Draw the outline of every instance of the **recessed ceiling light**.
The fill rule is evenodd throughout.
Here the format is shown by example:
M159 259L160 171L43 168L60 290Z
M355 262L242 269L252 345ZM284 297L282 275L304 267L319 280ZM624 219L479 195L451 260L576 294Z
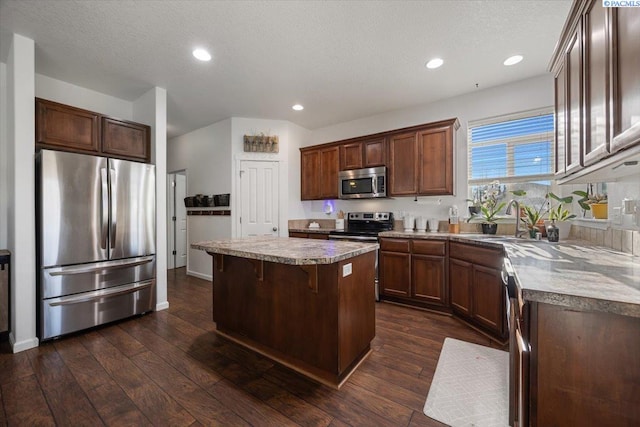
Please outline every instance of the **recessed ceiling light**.
M426 63L426 67L430 69L434 69L439 67L442 66L444 61L440 58L435 58Z
M211 57L210 53L206 50L201 48L197 48L193 50L193 56L197 59L201 61L210 61L212 57Z
M523 56L519 55L515 55L506 59L503 64L506 66L510 66L518 63L522 61L523 60Z
M304 107L303 106L299 104L296 104L292 106L292 109L296 111L300 111L304 109Z

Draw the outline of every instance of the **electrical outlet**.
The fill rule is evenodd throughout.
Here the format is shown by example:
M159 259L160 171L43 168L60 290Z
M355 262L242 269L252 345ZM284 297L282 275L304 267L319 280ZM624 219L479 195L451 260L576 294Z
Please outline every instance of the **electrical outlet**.
M343 269L342 267L343 272L342 273L343 277L346 277L352 274L352 263L350 263L343 265Z

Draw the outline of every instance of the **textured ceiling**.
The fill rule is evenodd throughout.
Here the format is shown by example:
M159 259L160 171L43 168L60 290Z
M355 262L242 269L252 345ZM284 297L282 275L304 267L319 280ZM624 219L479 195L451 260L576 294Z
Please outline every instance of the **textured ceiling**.
M489 87L544 74L570 6L571 0L527 1L208 1L0 0L0 56L5 61L12 31L36 40L36 72L131 101L156 85L167 89L169 138L233 116L288 120L311 129L446 98ZM214 60L201 64L190 55L195 46L208 47ZM425 69L425 62L435 56L444 57L445 65L436 70ZM519 65L504 67L501 62L516 52L526 57ZM302 113L290 110L295 102L306 106Z

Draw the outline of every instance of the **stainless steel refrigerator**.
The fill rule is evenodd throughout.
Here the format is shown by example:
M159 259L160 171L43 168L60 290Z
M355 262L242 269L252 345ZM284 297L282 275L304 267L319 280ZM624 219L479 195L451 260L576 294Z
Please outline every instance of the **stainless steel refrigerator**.
M155 165L81 154L46 150L41 150L36 154L37 256L38 337L44 340L153 310L155 306Z

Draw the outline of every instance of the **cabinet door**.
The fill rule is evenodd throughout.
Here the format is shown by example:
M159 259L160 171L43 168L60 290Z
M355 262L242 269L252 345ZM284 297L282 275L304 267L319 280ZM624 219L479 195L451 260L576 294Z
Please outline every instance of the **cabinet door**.
M363 167L363 161L362 157L363 151L362 144L363 143L359 142L354 143L344 144L340 146L340 170L345 170L358 169Z
M582 135L582 62L581 39L581 25L579 24L576 31L572 37L568 46L566 58L567 74L567 126L565 158L566 166L566 172L570 173L574 172L580 168L582 163L581 155Z
M320 150L301 151L301 200L312 200L320 198Z
M449 275L450 295L451 305L454 311L463 316L470 318L472 314L471 290L473 274L473 268L472 264L461 260L450 258L449 263Z
M380 291L382 295L405 297L410 297L411 293L411 276L410 278L411 256L407 253L403 253L380 251L379 266Z
M423 301L442 306L447 306L446 290L445 267L445 257L422 255L412 255L412 298Z
M389 153L390 157L389 172L389 196L413 195L417 194L418 149L416 141L416 133L410 133L391 136L389 140Z
M610 89L610 71L611 65L610 58L609 17L611 8L603 8L600 1L592 0L590 5L585 14L584 20L585 32L584 46L585 110L585 134L583 140L583 160L585 166L596 162L608 153L610 140L610 113L609 109Z
M505 311L505 293L499 270L485 267L477 265L473 265L473 286L472 290L473 304L473 318L499 336L503 336Z
M150 162L150 127L145 125L106 117L102 117L102 152L109 155L121 158Z
M320 198L328 199L331 198L338 198L338 180L339 158L339 147L335 147L324 149L320 151Z
M417 134L419 164L418 165L418 194L423 195L453 195L453 133L452 126L447 126L438 128L421 131Z
M363 166L361 167L367 168L371 167L384 166L386 165L386 150L385 137L368 140L363 142Z
M616 151L637 144L640 140L640 42L640 8L615 8L612 12L615 31L616 58L614 62L617 67L614 84L614 116L617 120L615 124L615 136L627 132L620 138L616 138L611 145L611 150Z
M100 116L96 113L41 99L36 99L36 143L56 149L66 149L70 151L74 151L95 153L99 152Z
M560 176L564 175L566 170L565 164L567 139L566 136L567 112L566 97L566 70L565 63L563 60L555 77L555 120L556 124L555 129L555 173Z

